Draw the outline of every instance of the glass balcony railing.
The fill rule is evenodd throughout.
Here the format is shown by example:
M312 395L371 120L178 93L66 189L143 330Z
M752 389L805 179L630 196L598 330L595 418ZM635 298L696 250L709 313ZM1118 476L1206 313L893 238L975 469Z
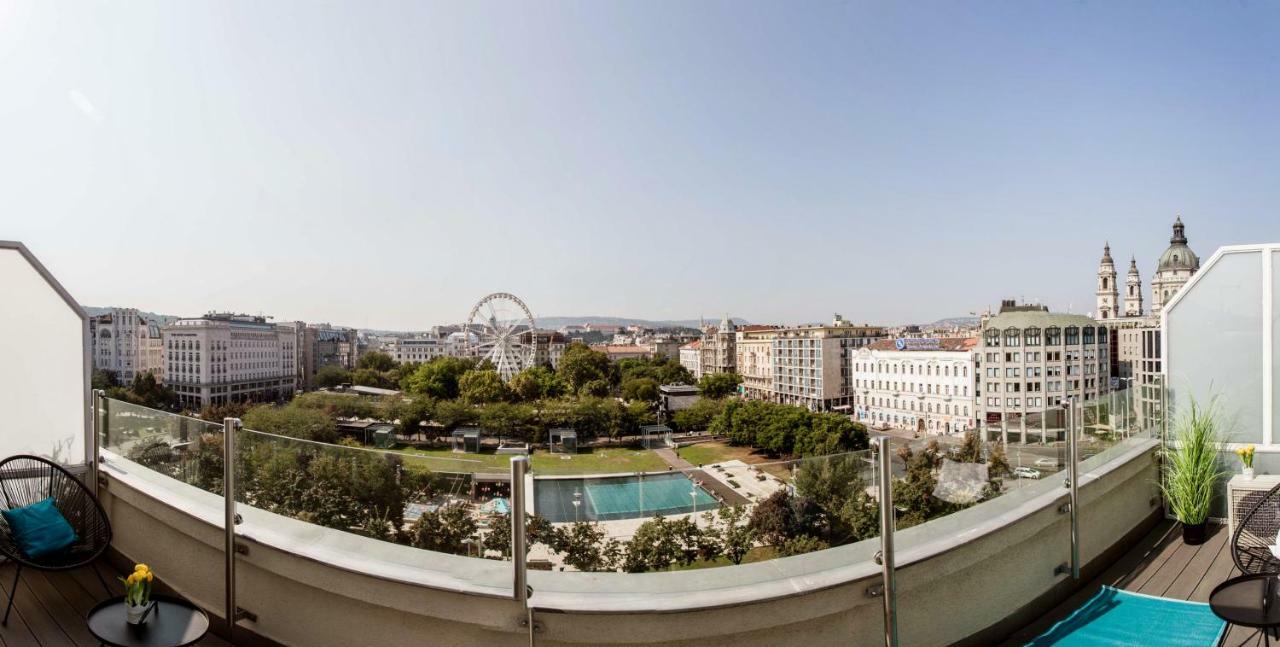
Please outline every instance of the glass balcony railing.
M733 455L665 452L671 439L648 437L648 446L601 445L572 453L535 452L526 476L513 475L510 455L459 451L385 449L354 439L323 443L167 413L100 397L99 439L109 466L126 473L145 474L148 484L173 483L172 493L187 485L191 498L213 516L223 503L227 429L234 429L235 536L284 545L309 556L411 582L501 597L515 596L528 571L589 572L622 579L637 573L708 569L707 578L668 583L667 593L686 587L739 587L791 578L790 588L813 580L814 569L860 568L869 574L896 564L881 565L883 515L890 510L898 554L909 563L936 543L966 536L991 520L1045 496L1061 497L1072 460L1070 434L1075 434L1077 469L1086 484L1090 471L1160 436L1161 420L1142 409L1144 400L1124 391L1076 404L1074 411L1040 417L1009 431L889 439L886 452L874 449L786 460L766 460L745 450ZM582 579L540 579L533 600L581 594ZM892 501L882 501L882 465L892 480ZM512 560L519 534L525 538L526 560ZM424 571L444 574L444 579L413 576ZM768 570L740 568L769 563ZM501 452L522 450L506 444Z

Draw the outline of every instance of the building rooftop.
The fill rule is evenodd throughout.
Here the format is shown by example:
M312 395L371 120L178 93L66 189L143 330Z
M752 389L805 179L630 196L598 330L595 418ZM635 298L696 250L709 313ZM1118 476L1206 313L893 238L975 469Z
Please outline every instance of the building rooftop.
M979 340L975 337L965 337L963 338L942 338L934 339L922 338L900 339L886 339L873 342L865 347L869 350L878 351L965 351L974 349L978 344ZM906 342L902 348L898 347L899 342Z

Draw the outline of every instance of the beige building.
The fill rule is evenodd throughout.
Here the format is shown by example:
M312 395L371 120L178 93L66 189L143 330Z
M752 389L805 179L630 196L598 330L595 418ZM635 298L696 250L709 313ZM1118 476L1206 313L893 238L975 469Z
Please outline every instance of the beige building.
M292 398L297 386L299 354L295 324L271 324L265 317L224 313L211 313L203 317L180 320L162 329L165 353L165 382L177 393L181 406L192 409L243 401L268 402Z
M736 368L742 379L742 395L748 399L774 400L774 379L773 342L779 326L769 325L745 325L737 329L735 342Z
M164 374L164 348L159 326L143 317L136 308L112 308L110 312L89 319L94 369L112 371L123 385L131 382L138 373L150 372L162 381Z
M850 412L852 397L851 358L854 351L886 337L884 327L866 325L855 326L836 314L831 325L818 325L787 327L776 330L772 342L772 359L774 367L773 400L782 403L805 407L815 411L832 410Z
M978 394L979 419L985 423L989 438L1006 439L1014 433L1025 443L1031 433L1039 435L1044 425L1056 430L1061 427L1054 416L1045 417L1045 412L1059 407L1066 398L1073 397L1092 401L1110 390L1110 347L1108 329L1088 316L1052 313L1043 305L1017 305L1013 300L1005 300L998 314L985 320L979 349L980 387Z
M732 319L726 314L719 326L709 326L704 328L700 346L700 370L703 375L715 373L736 373L736 326Z

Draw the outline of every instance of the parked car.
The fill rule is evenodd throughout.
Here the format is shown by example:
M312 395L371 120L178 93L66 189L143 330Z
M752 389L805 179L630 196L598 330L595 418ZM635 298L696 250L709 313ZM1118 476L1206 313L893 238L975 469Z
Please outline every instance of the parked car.
M1018 467L1013 470L1013 475L1019 478L1039 479L1041 475L1039 471L1030 467Z
M1042 458L1035 461L1034 465L1037 467L1057 468L1061 465L1058 460L1053 458Z

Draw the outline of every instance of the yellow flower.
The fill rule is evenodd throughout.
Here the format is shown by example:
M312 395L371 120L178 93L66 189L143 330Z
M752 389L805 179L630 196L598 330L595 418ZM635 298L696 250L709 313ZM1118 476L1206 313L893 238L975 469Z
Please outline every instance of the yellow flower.
M144 563L140 563L135 566L135 572L146 572L150 570L148 566Z
M148 571L145 576L146 579L148 583L152 582L153 578L153 574L152 573Z
M136 572L129 575L126 581L127 585L131 586L136 583L139 576Z

